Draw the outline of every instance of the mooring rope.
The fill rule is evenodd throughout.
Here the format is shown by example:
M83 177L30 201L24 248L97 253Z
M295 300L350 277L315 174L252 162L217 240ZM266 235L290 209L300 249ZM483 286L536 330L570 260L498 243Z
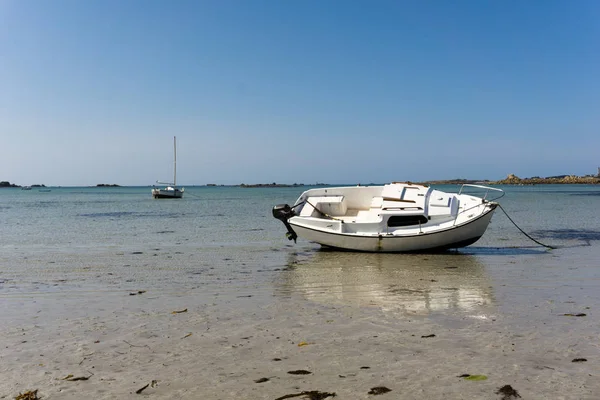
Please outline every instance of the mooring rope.
M536 243L544 247L551 249L556 249L556 247L551 246L544 244L537 240L532 237L517 225L500 204L498 202L498 205L502 211L503 211L506 216L513 224L518 230L531 240Z
M194 197L201 199L205 198L204 197L196 195L192 193L186 192L184 192L186 195Z
M292 206L291 209L293 209L305 203L307 200L303 201L302 201Z

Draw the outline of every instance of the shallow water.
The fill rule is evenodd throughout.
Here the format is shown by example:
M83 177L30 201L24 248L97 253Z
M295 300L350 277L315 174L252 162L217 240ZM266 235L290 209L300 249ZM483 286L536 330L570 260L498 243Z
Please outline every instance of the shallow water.
M319 245L300 240L295 244L285 239L285 227L270 215L274 204L295 202L301 188L187 188L183 200L151 200L149 188L52 188L51 192L0 190L0 338L2 342L0 391L6 398L36 387L48 399L80 399L82 394L99 399L124 398L156 379L160 385L143 393L154 398L276 398L299 390L319 388L338 393L340 398L369 398L368 389L382 384L413 398L495 398L499 387L509 383L526 398L593 398L600 390L597 377L599 354L596 310L600 307L599 228L597 212L600 201L596 187L508 187L501 203L517 224L540 240L557 248L551 251L528 240L499 210L484 237L470 247L441 254L370 254L321 250ZM473 385L457 377L464 373L489 375L489 380ZM308 369L315 373L299 378L284 371ZM65 382L67 374L92 378L84 382ZM259 377L273 378L265 385L255 383ZM585 363L572 363L572 359L587 358Z
M370 254L321 250L320 246L301 240L296 244L286 240L284 227L270 215L272 206L281 203L293 203L304 188L188 187L182 200L168 201L151 199L150 188L52 188L51 192L4 189L0 191L0 298L5 305L2 312L18 318L19 305L32 297L41 300L63 295L74 297L100 292L106 295L144 289L175 293L194 291L201 302L218 292L221 297L248 296L247 307L281 297L298 296L311 302L376 308L407 316L438 316L489 315L513 310L524 302L563 301L600 305L599 294L600 225L597 211L600 207L600 189L595 186L563 185L505 186L506 195L499 202L520 227L541 242L557 247L550 251L530 241L498 209L485 236L471 247L442 254ZM443 186L442 190L456 191L457 186Z

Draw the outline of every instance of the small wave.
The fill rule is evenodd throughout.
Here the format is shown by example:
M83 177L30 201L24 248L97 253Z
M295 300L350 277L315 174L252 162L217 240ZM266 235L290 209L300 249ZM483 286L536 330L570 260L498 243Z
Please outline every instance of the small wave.
M169 213L143 212L118 211L120 212L109 212L87 213L81 213L77 215L81 217L98 218L107 218L130 217L149 217L153 218L162 217L175 218L182 217L184 214Z
M539 230L532 232L532 236L562 240L576 240L588 242L591 241L596 241L600 240L600 231L583 229L558 229L554 230Z
M504 256L509 255L529 255L542 254L546 253L546 249L542 248L539 246L532 247L528 246L516 247L482 247L471 246L464 248L457 251L456 254L471 255L500 255Z
M596 192L582 191L580 192L570 192L569 194L572 196L600 196L600 191Z

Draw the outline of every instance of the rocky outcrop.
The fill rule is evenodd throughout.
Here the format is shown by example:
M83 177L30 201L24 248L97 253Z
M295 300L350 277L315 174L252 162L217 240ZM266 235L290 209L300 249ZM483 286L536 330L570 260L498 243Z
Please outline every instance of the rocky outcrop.
M493 183L497 184L521 184L523 181L524 180L515 175L511 173L512 174L508 174L508 176L503 180L501 180Z
M15 184L11 184L10 182L6 181L0 181L0 188L21 187L20 186Z
M595 176L586 176L564 175L542 178L543 177L520 178L513 174L509 174L505 179L489 183L499 185L503 184L522 185L549 184L600 184L600 178Z

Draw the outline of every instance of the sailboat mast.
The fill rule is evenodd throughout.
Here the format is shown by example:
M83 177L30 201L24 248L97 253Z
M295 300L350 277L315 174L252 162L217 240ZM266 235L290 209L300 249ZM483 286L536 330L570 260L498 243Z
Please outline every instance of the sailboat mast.
M174 178L173 180L174 188L176 188L176 138L174 135Z

